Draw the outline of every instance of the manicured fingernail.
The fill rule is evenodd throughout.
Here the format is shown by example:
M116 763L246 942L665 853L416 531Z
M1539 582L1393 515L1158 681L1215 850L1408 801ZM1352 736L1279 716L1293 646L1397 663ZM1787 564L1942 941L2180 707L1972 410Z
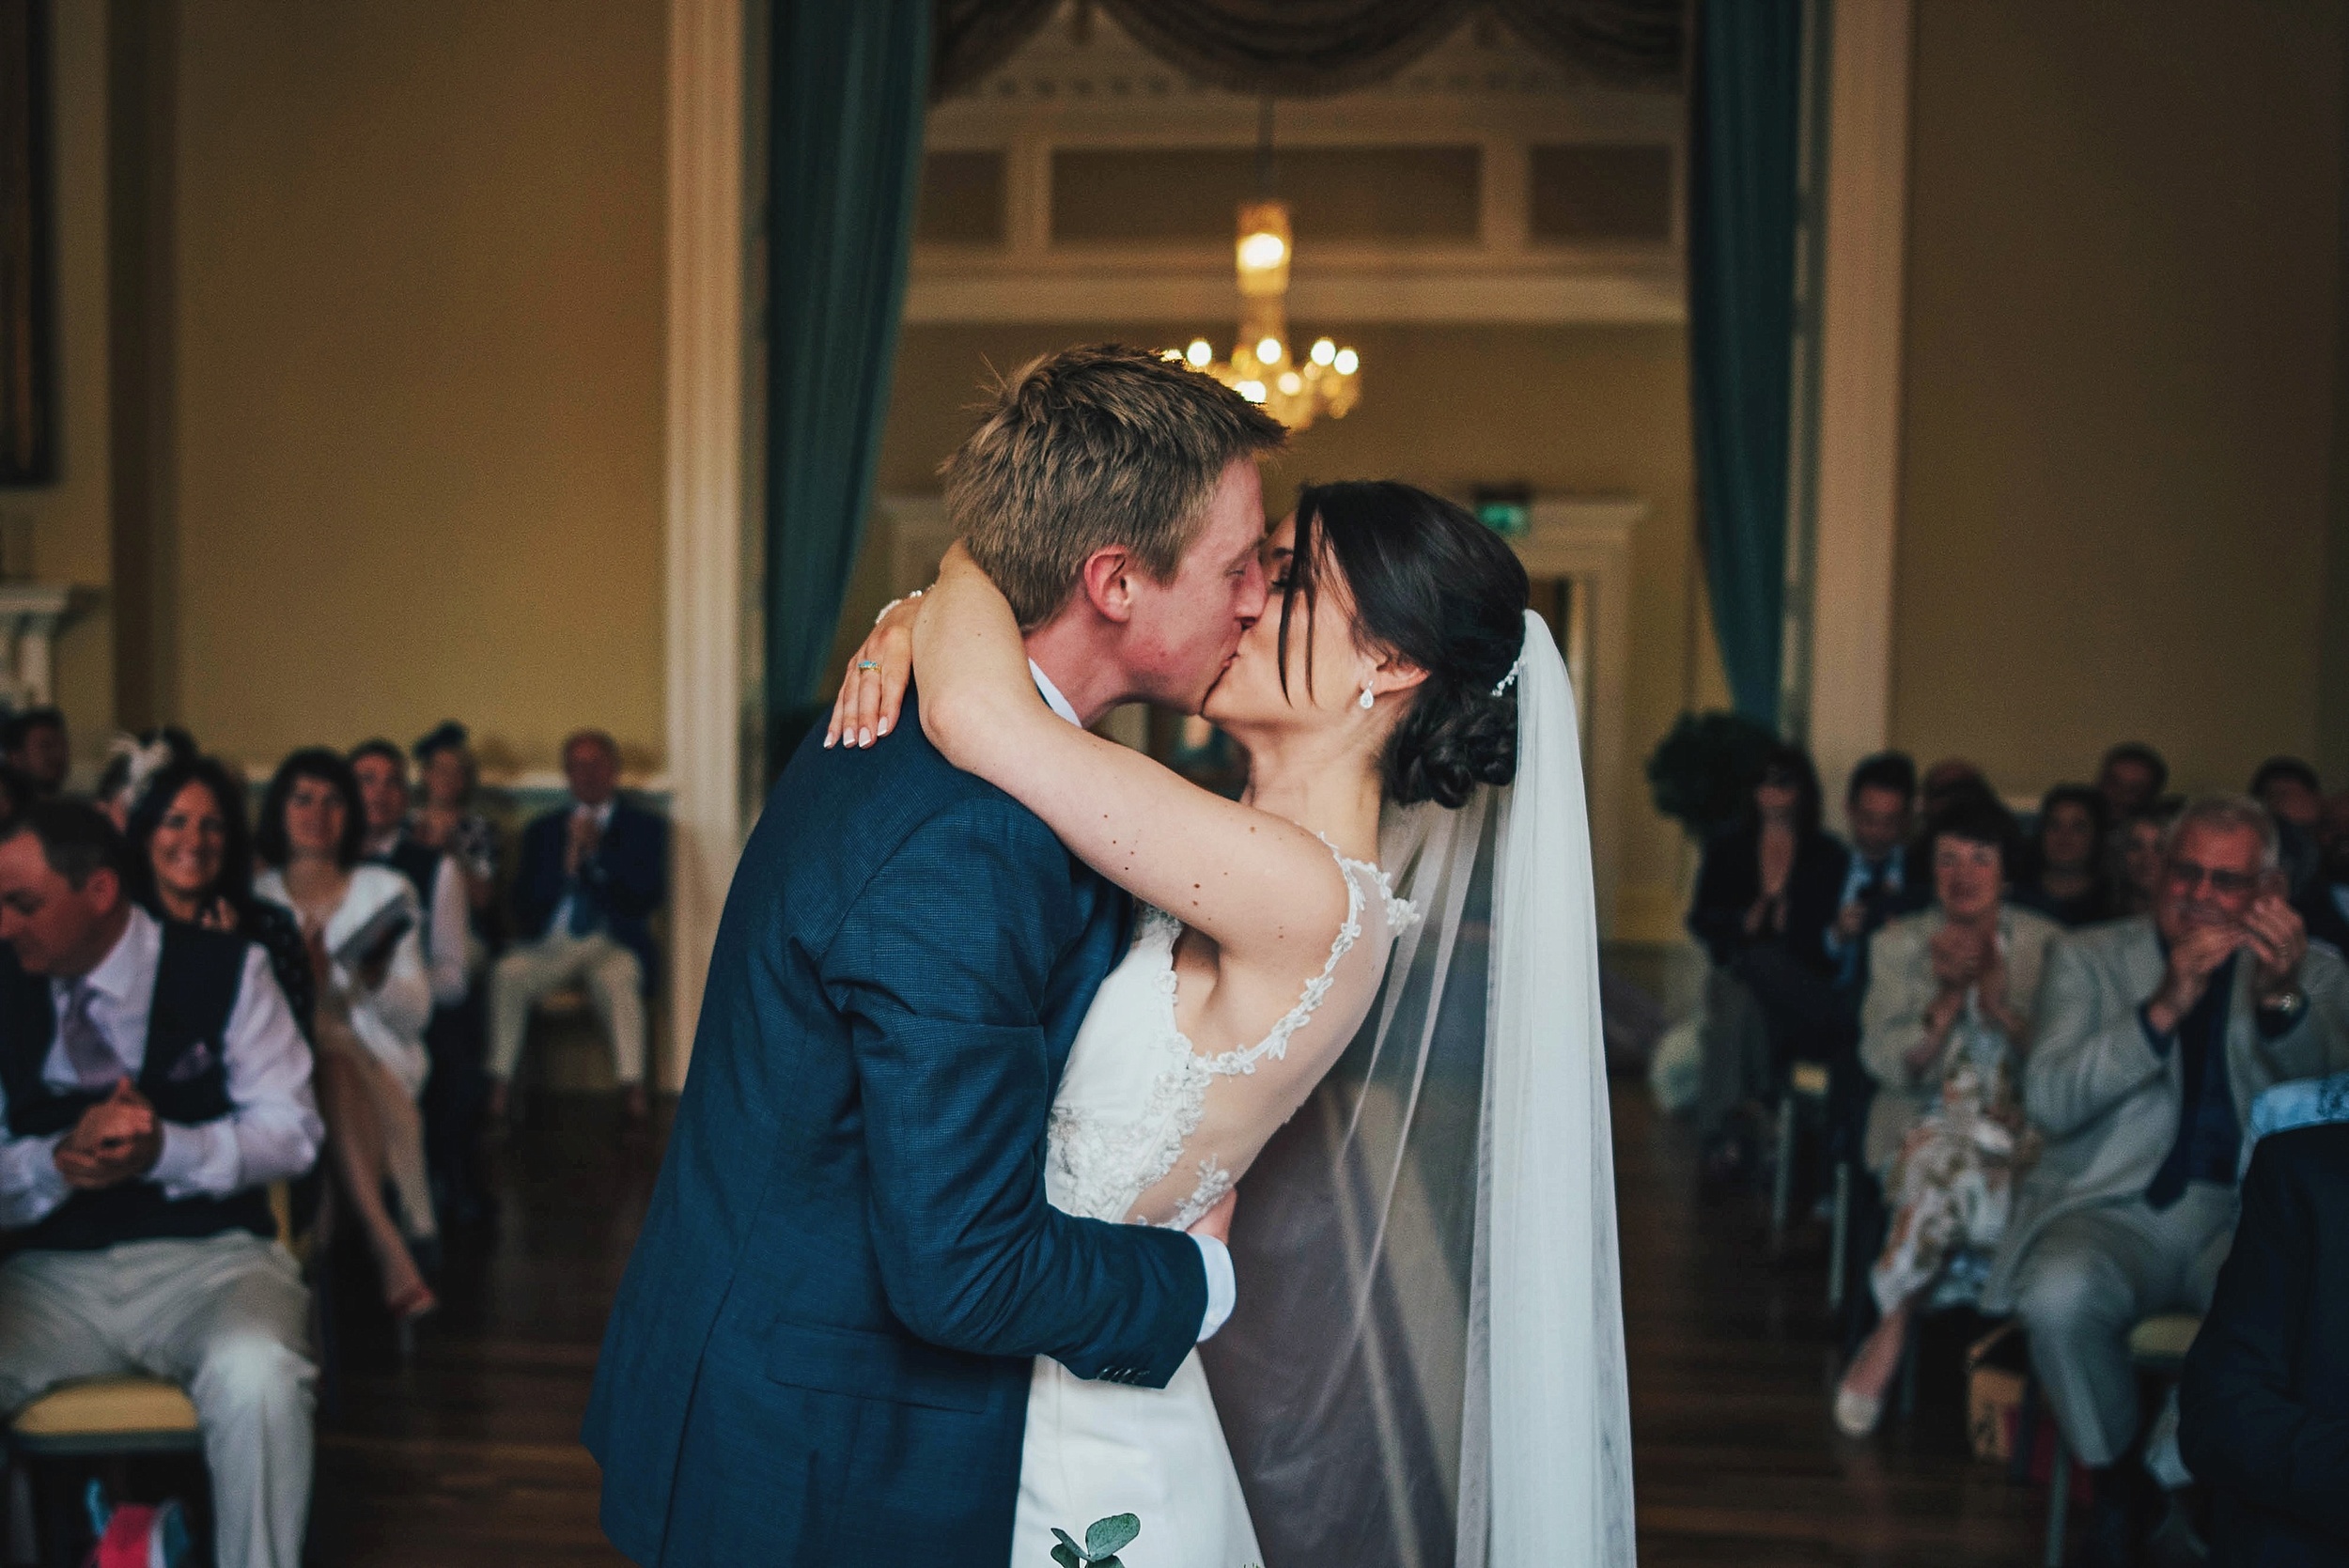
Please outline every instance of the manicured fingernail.
M859 744L863 747L869 747L873 740L872 731L868 728L860 730Z
M823 743L824 749L832 749L836 743L837 735L828 734Z
M889 733L891 725L890 721L885 718L879 721L876 728L876 736L884 737Z

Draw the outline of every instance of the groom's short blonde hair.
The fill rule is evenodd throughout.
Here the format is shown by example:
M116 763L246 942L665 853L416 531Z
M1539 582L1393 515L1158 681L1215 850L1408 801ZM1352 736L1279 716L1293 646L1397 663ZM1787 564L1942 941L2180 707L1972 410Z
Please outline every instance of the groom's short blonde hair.
M1067 602L1087 558L1102 549L1123 545L1152 578L1169 582L1204 523L1209 499L1230 463L1280 448L1286 427L1215 379L1149 351L1103 343L1081 346L1035 359L1001 380L979 426L941 467L947 517L975 560L1005 595L1024 630L1047 622Z

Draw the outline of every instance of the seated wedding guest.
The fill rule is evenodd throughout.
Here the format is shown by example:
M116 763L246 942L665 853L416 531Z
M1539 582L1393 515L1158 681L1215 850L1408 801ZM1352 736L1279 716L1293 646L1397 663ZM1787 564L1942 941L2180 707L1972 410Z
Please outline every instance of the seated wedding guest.
M2263 761L2252 777L2247 792L2265 805L2278 821L2282 846L2282 864L2293 899L2299 899L2314 882L2319 862L2318 835L2326 804L2314 767L2296 757L2276 756Z
M1868 943L1890 918L1913 907L1906 895L1906 849L1909 840L1917 782L1914 763L1905 753L1886 752L1862 759L1850 775L1845 801L1850 854L1837 915L1825 936L1825 948L1838 962L1837 986L1855 999L1864 991Z
M1986 1256L2005 1233L2023 1124L2016 1088L2045 954L2061 928L2045 916L2005 902L2006 866L2019 843L2013 818L1995 800L1969 796L1932 825L1934 903L1927 910L1893 921L1874 939L1859 1058L1879 1087L1871 1107L1863 1157L1881 1182L1893 1219L1870 1281L1882 1318L1855 1357L1833 1400L1838 1427L1856 1437L1875 1430L1884 1390L1900 1362L1912 1308L1961 1251Z
M30 806L0 844L0 1090L5 1092L6 1137L0 1137L0 1217L8 1252L0 1268L0 1411L11 1416L59 1383L137 1373L172 1381L186 1389L199 1416L211 1491L217 1562L295 1568L301 1560L311 1487L314 1368L307 1347L308 1296L294 1262L277 1243L267 1187L309 1170L321 1141L307 1050L262 951L231 933L155 919L124 893L128 848L110 822L86 803L52 801Z
M362 815L355 778L340 755L319 747L290 754L275 772L264 800L255 847L267 868L256 880L256 894L290 909L301 923L318 997L311 1016L319 1089L341 1192L351 1203L379 1267L386 1307L397 1319L414 1320L439 1305L412 1250L438 1237L416 1102L429 1066L421 1036L432 1006L419 934L421 909L405 877L362 860ZM382 1197L388 1179L401 1211L396 1219Z
M2168 834L2176 814L2160 801L2121 821L2111 833L2112 910L2115 917L2139 916L2152 912L2157 897L2166 863Z
M2296 905L2312 940L2323 940L2343 955L2349 956L2349 791L2344 791L2327 801L2318 826L2319 864L2310 887Z
M2222 1568L2290 1568L2349 1561L2349 1126L2337 1122L2295 1127L2261 1140L2251 1156L2232 1247L2181 1377L2179 1437L2186 1464L2212 1497L2211 1561Z
M352 750L349 758L358 783L366 827L366 859L401 872L428 913L423 936L426 963L432 981L434 1011L424 1035L430 1069L418 1104L424 1126L426 1167L433 1179L437 1211L457 1219L477 1218L484 1197L474 1147L487 1088L483 1076L481 1012L474 984L486 954L474 934L468 873L454 853L420 839L410 807L406 755L388 740L373 739Z
M213 758L194 756L166 766L151 777L131 811L127 834L131 850L128 887L140 905L161 921L185 923L238 934L261 948L298 1027L309 1038L316 992L308 948L295 917L283 907L253 895L253 849L242 783Z
M520 1059L531 1009L541 997L566 985L582 982L609 1035L627 1115L635 1122L646 1115L645 996L655 970L649 921L666 888L666 823L618 797L619 758L615 741L600 731L582 731L568 738L562 752L570 801L535 819L524 831L513 895L518 942L491 967L490 1116L496 1120L509 1113L509 1082Z
M2169 768L2158 751L2144 742L2129 741L2113 745L2103 756L2095 786L2106 797L2110 819L2117 823L2154 806L2168 786Z
M2107 802L2101 792L2082 784L2058 784L2046 793L2039 808L2033 851L2027 856L2028 869L2011 895L2015 904L2038 911L2066 928L2095 923L2113 914L2113 898L2106 875Z
M2245 797L2218 796L2191 804L2171 830L2154 913L2075 933L2050 948L2023 1084L2023 1104L2045 1149L2020 1188L2008 1235L1983 1296L1985 1311L2018 1312L2028 1331L2033 1367L2067 1444L2096 1479L2092 1561L2129 1562L2157 1498L2135 1454L2139 1419L2137 1379L2125 1341L2135 1323L2156 1312L2204 1311L2232 1231L2243 1119L2261 1092L2278 1081L2319 1076L2349 1064L2349 967L2328 949L2308 944L2301 921L2282 898L2275 825L2263 807Z
M486 945L494 939L490 924L500 862L499 835L494 826L472 805L478 778L466 727L454 720L444 722L412 746L423 800L411 818L410 832L418 843L453 855L464 875L475 936Z
M1687 924L1714 961L1708 985L1700 1093L1694 1109L1709 1182L1733 1182L1750 1174L1758 1161L1757 1102L1772 1094L1787 1061L1797 1055L1831 1061L1848 1052L1857 1035L1847 1008L1834 988L1838 965L1825 942L1844 886L1848 852L1820 828L1820 790L1812 762L1799 748L1780 745L1767 758L1741 822L1707 845Z
M35 706L8 716L0 725L0 752L7 763L27 783L33 800L49 799L61 793L70 771L71 761L66 720L61 710L53 706Z
M450 855L423 844L411 834L406 754L387 739L371 739L351 750L347 758L358 786L364 822L363 859L398 872L407 879L427 917L421 935L435 1007L447 1009L462 1002L469 987L466 965L469 908L463 873Z

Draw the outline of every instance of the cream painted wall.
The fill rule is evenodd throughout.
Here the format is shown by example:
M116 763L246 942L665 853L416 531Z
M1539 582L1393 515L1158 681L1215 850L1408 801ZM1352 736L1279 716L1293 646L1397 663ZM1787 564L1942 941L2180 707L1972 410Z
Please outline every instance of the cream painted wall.
M2344 35L2341 5L2210 7L2196 0L1921 0L1917 19L1903 490L1895 604L1893 737L1924 756L1965 753L2015 793L2089 773L2105 743L2135 736L2164 749L2183 787L2240 787L2261 756L2316 746L2340 260Z
M104 590L111 580L107 334L106 72L106 5L100 0L53 7L58 239L59 379L62 408L59 482L39 489L0 491L0 515L31 519L35 572L41 581L86 588L74 621L61 633L56 649L55 696L65 710L77 753L86 763L101 754L113 722L114 700L111 625Z
M1652 505L1633 542L1634 598L1627 744L1634 763L1615 933L1641 940L1669 939L1679 919L1685 862L1680 831L1651 812L1636 766L1682 708L1688 677L1688 571L1692 504L1684 333L1675 327L1574 328L1369 326L1340 333L1363 353L1366 378L1361 405L1344 421L1324 422L1302 433L1268 479L1268 504L1283 506L1303 480L1381 475L1463 496L1476 481L1528 481L1539 493L1608 492L1641 495ZM1083 340L1173 341L1212 322L1149 325L1130 323L1066 327L910 327L903 335L877 484L882 492L934 493L936 467L967 431L989 365L1007 370L1036 353ZM885 564L869 549L844 613L841 660L888 592ZM1726 703L1708 629L1697 648L1699 704ZM1299 322L1300 330L1337 331L1342 323Z
M491 765L549 768L565 731L590 722L614 730L635 767L658 767L662 753L662 264L665 8L656 0L200 0L179 7L177 148L179 715L211 749L261 765L303 741L348 743L377 731L405 740L448 714L474 723Z

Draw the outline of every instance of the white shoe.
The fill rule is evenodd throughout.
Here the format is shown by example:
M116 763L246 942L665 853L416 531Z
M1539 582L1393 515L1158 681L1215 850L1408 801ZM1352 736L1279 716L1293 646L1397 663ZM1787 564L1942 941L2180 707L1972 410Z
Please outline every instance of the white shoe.
M1847 1387L1839 1385L1833 1404L1833 1418L1837 1428L1848 1437L1862 1438L1871 1435L1881 1420L1883 1398L1862 1395Z

